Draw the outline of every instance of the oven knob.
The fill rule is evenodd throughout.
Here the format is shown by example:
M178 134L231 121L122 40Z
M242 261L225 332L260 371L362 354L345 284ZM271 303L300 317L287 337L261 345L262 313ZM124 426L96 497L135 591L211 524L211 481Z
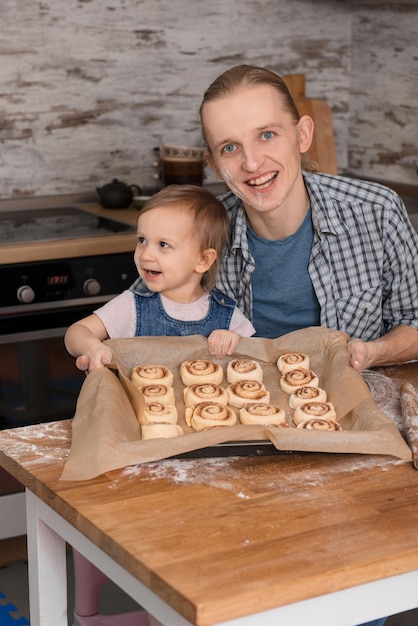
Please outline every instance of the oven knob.
M28 285L23 285L17 289L17 297L20 303L30 303L34 300L35 296L35 293L33 289Z
M89 278L84 282L83 286L83 290L85 294L90 296L94 296L100 293L101 287L100 283L95 279L93 278Z

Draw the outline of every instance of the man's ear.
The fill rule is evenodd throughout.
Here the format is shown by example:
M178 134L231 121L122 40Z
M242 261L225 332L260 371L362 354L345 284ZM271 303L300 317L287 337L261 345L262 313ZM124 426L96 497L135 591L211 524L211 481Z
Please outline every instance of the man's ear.
M201 254L200 259L195 267L195 271L200 274L205 273L210 268L217 258L217 254L216 250L212 248L209 248L204 250Z
M213 158L213 155L207 150L205 154L206 159L207 163L210 167L215 173L219 179L223 179L217 167Z
M303 115L299 120L297 126L298 135L299 143L299 151L301 154L306 153L309 149L311 145L313 137L314 127L314 123L312 118L307 115Z

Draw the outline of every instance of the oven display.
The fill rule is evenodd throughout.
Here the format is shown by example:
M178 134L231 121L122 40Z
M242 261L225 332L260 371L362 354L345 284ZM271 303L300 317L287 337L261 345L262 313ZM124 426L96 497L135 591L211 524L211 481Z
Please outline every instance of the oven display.
M60 275L56 275L48 276L47 279L47 285L50 286L57 286L68 285L70 281L70 278L68 274L62 274Z

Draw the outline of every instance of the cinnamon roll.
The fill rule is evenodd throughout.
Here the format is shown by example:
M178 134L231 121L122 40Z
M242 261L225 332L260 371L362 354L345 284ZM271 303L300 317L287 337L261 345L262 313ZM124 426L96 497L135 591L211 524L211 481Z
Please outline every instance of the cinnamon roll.
M130 377L133 384L138 387L144 385L151 383L157 383L169 386L173 386L173 374L167 367L160 365L145 364L147 365L138 365L132 369Z
M324 420L336 420L337 417L335 409L332 403L328 402L308 401L298 406L295 410L293 416L293 420L296 425L306 420L316 418Z
M290 394L298 388L307 386L312 387L319 387L319 380L316 374L311 370L303 368L297 368L284 373L283 373L280 379L280 386L283 391Z
M219 385L208 383L200 383L185 387L183 391L185 407L192 407L201 402L206 401L217 402L226 406L228 403L228 395L225 389Z
M227 391L230 405L238 408L242 408L249 403L270 403L270 394L266 389L263 383L251 380L242 380L231 384L227 387Z
M142 385L138 388L143 395L144 399L147 404L157 401L164 404L168 404L175 405L175 396L173 387L157 383L153 384Z
M277 361L277 367L281 373L285 373L293 369L303 367L301 368L309 369L310 363L308 355L301 353L294 352L281 355Z
M240 380L255 380L259 382L263 382L263 371L260 364L254 360L244 359L234 359L228 363L227 368L226 375L228 383L234 383Z
M141 431L142 439L145 440L159 438L172 438L180 436L184 434L183 429L179 425L175 424L159 423L154 424L146 424L141 426Z
M304 429L308 429L324 431L341 431L342 429L339 423L334 420L317 418L308 419L299 423L296 428Z
M173 405L161 403L161 402L154 401L145 405L143 414L138 417L138 420L141 425L153 423L164 423L177 424L178 416L177 408Z
M194 384L205 382L206 383L211 383L220 385L223 379L223 371L220 365L208 360L187 360L180 365L180 374L182 381L185 386L190 386Z
M289 407L293 409L307 401L311 401L326 402L327 398L326 391L318 387L300 387L291 393L289 397Z
M196 431L202 431L217 427L232 426L236 424L237 420L236 415L230 407L222 405L216 402L202 402L192 407L186 408L185 413L185 417L186 423Z
M257 403L249 403L239 411L240 422L243 424L279 425L284 424L286 419L285 411L279 407L271 404Z

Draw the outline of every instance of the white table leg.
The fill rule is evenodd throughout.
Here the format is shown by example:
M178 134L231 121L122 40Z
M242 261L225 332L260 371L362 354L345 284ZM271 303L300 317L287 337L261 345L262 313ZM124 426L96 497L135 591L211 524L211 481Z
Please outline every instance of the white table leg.
M50 507L30 491L26 489L28 546L30 615L31 626L68 626L67 609L66 552L66 542L73 546L145 609L164 625L175 626L192 626L192 624L176 612L143 584L125 570Z
M31 626L68 626L67 609L66 544L65 540L43 521L39 509L39 500L27 489L26 494L27 521L28 557L30 616Z

